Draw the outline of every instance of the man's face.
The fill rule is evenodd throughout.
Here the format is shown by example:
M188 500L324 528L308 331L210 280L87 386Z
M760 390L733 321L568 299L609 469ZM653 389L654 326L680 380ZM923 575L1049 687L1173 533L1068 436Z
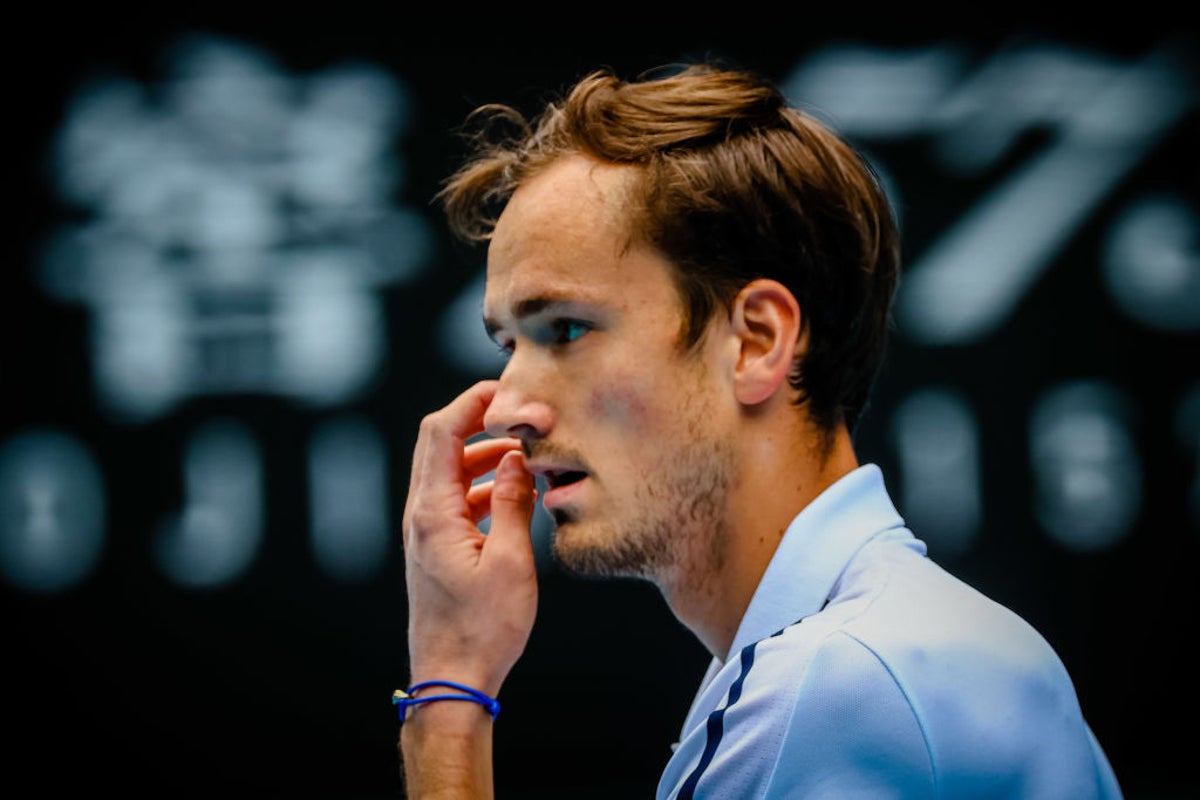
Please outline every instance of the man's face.
M492 435L522 438L530 470L549 482L542 501L558 522L553 552L566 567L589 574L632 575L670 581L698 571L709 572L722 551L727 493L734 478L731 431L732 396L718 366L730 347L719 337L707 337L693 353L681 350L682 303L665 258L647 248L632 246L620 222L621 192L630 168L599 165L582 157L571 157L553 166L517 190L498 222L488 255L485 319L492 338L511 354L484 422Z

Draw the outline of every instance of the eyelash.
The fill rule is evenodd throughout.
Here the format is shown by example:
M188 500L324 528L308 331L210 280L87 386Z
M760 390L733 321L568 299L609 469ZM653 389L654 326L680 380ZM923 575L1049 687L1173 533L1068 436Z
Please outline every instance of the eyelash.
M554 347L563 347L575 341L593 328L590 324L580 320L568 318L559 318L548 321L544 329L548 335L541 337L542 343ZM515 348L515 341L506 341L497 344L500 355L505 359L511 358Z

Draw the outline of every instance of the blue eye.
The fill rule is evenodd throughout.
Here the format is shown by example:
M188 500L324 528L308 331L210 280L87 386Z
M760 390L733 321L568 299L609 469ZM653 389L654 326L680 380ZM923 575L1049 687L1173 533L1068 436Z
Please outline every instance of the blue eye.
M551 322L551 328L553 332L552 341L556 344L566 344L576 340L590 330L590 326L583 322L577 320L567 319L558 319Z

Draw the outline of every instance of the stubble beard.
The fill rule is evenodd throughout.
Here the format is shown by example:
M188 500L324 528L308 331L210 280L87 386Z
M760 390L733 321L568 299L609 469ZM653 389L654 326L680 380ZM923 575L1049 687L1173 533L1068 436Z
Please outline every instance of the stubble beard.
M700 439L666 457L650 475L645 476L636 495L626 508L640 513L620 523L610 518L577 522L565 518L560 525L564 530L555 532L552 552L557 562L571 573L595 577L627 577L649 579L663 588L680 583L693 584L715 574L721 564L728 533L727 509L730 489L734 480L732 450L718 439ZM591 530L570 530L574 524Z

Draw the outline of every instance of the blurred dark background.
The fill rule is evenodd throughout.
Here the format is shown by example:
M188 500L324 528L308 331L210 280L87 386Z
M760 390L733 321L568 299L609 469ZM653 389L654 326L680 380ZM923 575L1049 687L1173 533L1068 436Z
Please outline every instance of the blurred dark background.
M167 796L401 798L392 692L405 681L405 600L399 524L418 419L499 366L477 320L482 257L450 242L430 198L463 151L453 130L476 104L501 100L528 110L593 67L609 65L628 77L660 64L711 57L760 71L856 143L877 167L896 203L907 255L892 352L857 438L861 459L881 464L900 509L940 562L1030 619L1058 651L1077 681L1083 708L1130 798L1180 798L1190 790L1195 666L1184 644L1196 630L1195 568L1200 534L1200 115L1200 64L1194 28L1157 14L1115 24L1034 18L957 27L916 21L775 19L687 28L674 19L578 21L556 32L499 28L439 9L415 21L399 10L364 15L347 8L316 14L110 12L11 26L7 54L14 174L0 344L0 589L4 604L8 784L40 797L124 788ZM540 615L528 651L504 687L495 743L498 797L650 797L708 657L648 584L566 578L545 558L546 518L533 530L543 569Z

